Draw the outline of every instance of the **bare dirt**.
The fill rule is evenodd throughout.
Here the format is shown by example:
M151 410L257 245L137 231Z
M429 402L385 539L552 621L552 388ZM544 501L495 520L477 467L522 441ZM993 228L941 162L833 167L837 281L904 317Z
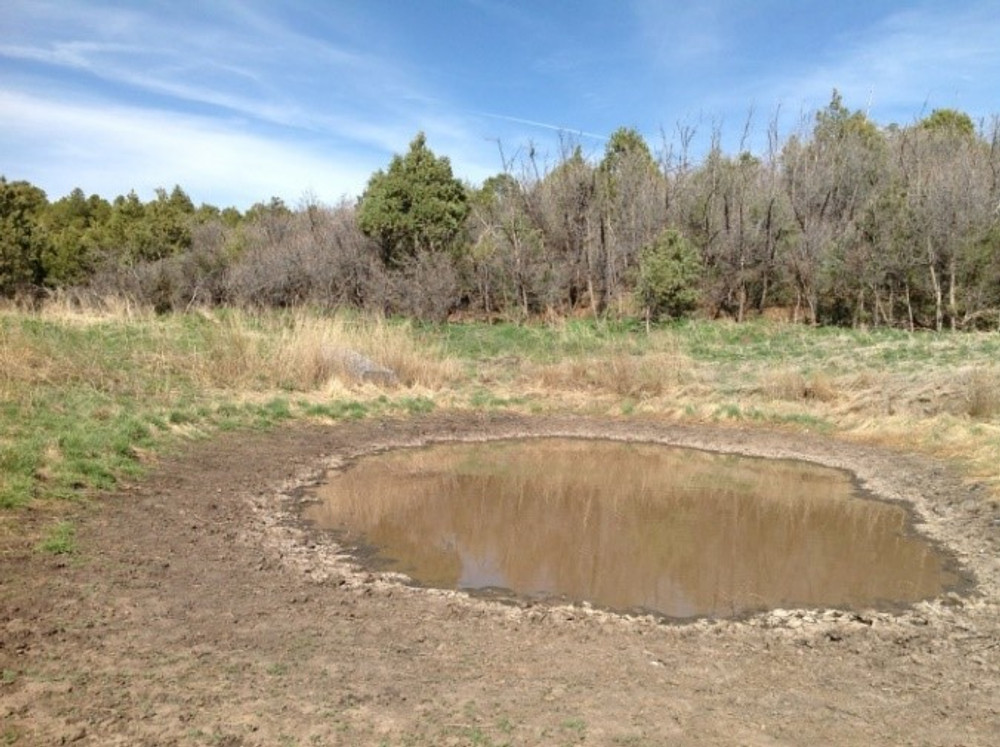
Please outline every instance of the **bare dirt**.
M654 421L445 414L416 419L295 427L266 433L226 435L163 459L142 482L98 499L79 511L76 556L46 556L12 533L0 542L0 745L488 745L863 744L994 745L1000 742L1000 507L982 487L965 483L941 463L822 438L761 431L685 427ZM800 458L851 470L873 494L912 505L920 531L948 549L973 586L903 610L778 610L745 619L672 624L642 616L621 616L588 607L512 604L402 585L397 579L363 571L299 519L304 487L321 479L325 471L377 450L451 439L508 438L527 435L595 436L660 442L762 456Z

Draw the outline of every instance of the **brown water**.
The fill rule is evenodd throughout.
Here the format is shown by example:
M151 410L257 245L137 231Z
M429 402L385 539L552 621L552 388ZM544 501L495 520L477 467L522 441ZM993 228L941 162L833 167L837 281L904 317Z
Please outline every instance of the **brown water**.
M958 582L936 550L910 530L907 513L899 506L862 497L846 472L800 462L746 458L657 445L569 439L536 439L482 443L453 443L421 449L395 451L363 459L316 490L321 502L307 508L306 517L324 528L338 530L343 543L375 549L377 566L404 573L420 584L442 588L509 590L527 597L564 598L618 610L643 609L672 617L729 616L775 607L826 606L849 607L906 603L935 595Z

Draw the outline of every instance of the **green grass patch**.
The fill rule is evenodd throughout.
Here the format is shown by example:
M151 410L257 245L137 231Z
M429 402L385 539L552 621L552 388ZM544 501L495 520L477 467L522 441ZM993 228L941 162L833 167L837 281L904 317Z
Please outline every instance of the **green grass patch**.
M1000 353L1000 335L993 333L910 332L894 329L850 329L774 323L760 320L740 324L690 320L660 326L652 334L672 336L682 350L695 360L721 364L772 364L791 365L833 373L875 365L903 371L917 370L928 363L954 365L976 360L984 361L995 360Z
M349 419L361 419L373 412L373 407L361 401L348 400L325 403L302 403L301 408L302 413L308 417L323 418L334 420Z
M75 537L76 529L72 522L62 521L53 526L47 533L45 537L36 547L37 551L55 555L62 555L75 554L77 550Z
M411 415L425 414L431 412L435 409L436 405L432 399L421 396L415 397L403 397L396 400L393 404L395 408L400 409Z
M797 425L824 433L828 433L834 431L834 425L825 419L811 415L802 413L773 416L770 419L774 422Z
M441 345L446 355L466 360L487 360L512 356L522 357L540 363L550 363L566 357L587 355L602 352L610 345L628 341L636 353L645 350L649 340L638 323L623 321L569 320L558 324L473 323L422 325L417 332L424 339Z

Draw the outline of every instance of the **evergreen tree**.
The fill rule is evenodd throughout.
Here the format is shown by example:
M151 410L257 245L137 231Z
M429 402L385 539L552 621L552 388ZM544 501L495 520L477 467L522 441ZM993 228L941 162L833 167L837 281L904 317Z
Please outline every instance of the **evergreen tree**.
M676 230L667 229L653 242L645 246L640 253L637 291L646 314L647 324L650 319L682 317L696 308L699 297L699 282L702 272L702 262L697 248Z
M920 121L919 127L924 130L935 132L943 132L949 134L966 137L975 137L975 126L968 114L952 109L934 109L928 117Z
M100 246L102 233L111 213L111 205L95 194L88 198L81 189L76 188L70 194L51 204L45 216L45 221L51 240L42 258L47 285L60 286L83 282L93 270L97 260L97 253Z
M40 220L48 204L45 192L25 181L7 182L4 177L0 177L0 296L11 296L20 289L40 286L44 280L42 257L49 245L48 235Z
M453 176L449 158L436 156L427 146L425 135L418 132L405 156L395 155L387 171L380 170L371 177L359 203L357 219L360 230L380 243L384 264L397 267L423 251L437 252L453 248L464 227L469 208L465 187Z

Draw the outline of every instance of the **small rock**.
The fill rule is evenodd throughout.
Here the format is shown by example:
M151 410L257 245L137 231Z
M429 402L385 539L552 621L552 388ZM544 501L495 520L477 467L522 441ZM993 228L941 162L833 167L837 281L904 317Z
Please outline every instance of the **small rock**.
M323 363L330 368L339 368L363 382L381 385L397 385L399 376L392 370L382 366L354 350L334 348L322 350L321 355Z
M62 737L61 742L63 744L68 744L80 741L87 736L87 730L83 727L81 727Z

